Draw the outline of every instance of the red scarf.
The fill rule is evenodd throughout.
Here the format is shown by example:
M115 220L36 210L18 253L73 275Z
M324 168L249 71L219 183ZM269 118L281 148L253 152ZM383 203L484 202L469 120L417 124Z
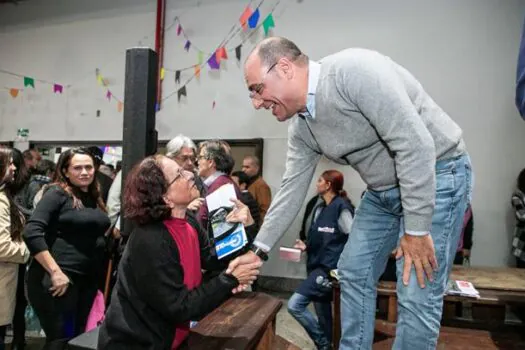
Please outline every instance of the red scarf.
M184 275L184 284L188 290L192 290L200 285L202 281L202 276L200 258L200 246L197 232L193 228L185 219L171 218L163 222L170 233L176 244L179 250L180 262ZM176 325L174 338L171 349L177 349L189 334L190 319L180 324Z

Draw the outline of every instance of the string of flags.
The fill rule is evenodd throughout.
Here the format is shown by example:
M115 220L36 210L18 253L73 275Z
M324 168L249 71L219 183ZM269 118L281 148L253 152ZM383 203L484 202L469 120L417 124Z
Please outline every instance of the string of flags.
M181 73L185 71L192 70L192 75L177 89L164 97L161 101L164 101L176 94L179 102L183 96L187 98L187 85L195 78L199 79L203 68L206 66L211 70L219 70L221 66L221 61L228 60L230 54L235 54L235 57L240 63L242 54L242 46L252 35L256 34L258 29L262 27L264 31L264 35L268 36L271 28L275 28L275 23L273 15L274 10L279 4L281 0L278 0L273 7L262 21L260 8L265 0L261 0L253 11L252 4L255 0L251 0L239 17L239 21L232 25L230 31L213 52L206 52L193 43L186 33L183 27L179 17L175 17L172 23L165 28L169 30L177 24L176 29L177 37L182 35L185 39L184 44L184 51L197 50L197 56L196 63L187 67L176 69L172 69L164 67L160 69L160 79L164 80L167 72L174 73L176 83L181 85ZM51 91L55 94L63 94L65 89L71 88L72 84L62 84L19 74L12 72L0 69L1 73L21 78L23 83L24 88L12 87L6 87L13 99L17 98L23 91L30 88L35 89L40 88L40 85L51 85ZM98 84L104 88L106 98L108 102L115 101L117 105L117 111L122 113L124 104L122 99L116 96L109 88L109 82L101 73L99 68L95 68L95 73ZM245 31L252 30L239 44L234 47L227 48L227 44L242 31L247 32ZM215 108L216 102L215 99L212 104L212 108ZM155 108L158 112L159 107Z
M239 19L240 24L240 28L230 33L229 37L224 38L222 42L214 52L208 54L208 58L205 63L203 60L204 52L198 49L197 63L191 66L174 70L167 68L162 69L175 73L175 82L181 85L181 72L193 69L193 74L176 90L166 95L161 101L164 101L176 94L179 103L182 97L187 97L187 85L195 78L199 78L202 67L206 65L212 70L216 70L220 69L220 64L222 60L228 60L228 52L235 52L235 56L238 61L241 62L242 48L243 44L262 27L266 37L269 33L270 29L275 27L275 23L273 13L280 2L280 0L277 1L262 22L259 21L261 14L259 9L264 0L253 11L249 4L244 10ZM234 38L241 30L246 31L250 29L254 30L242 40L242 42L233 48L226 49L226 44ZM185 33L180 20L177 27L177 35L183 35L186 40L184 48L190 48L192 44L190 40ZM212 101L212 108L216 107L216 101ZM233 28L237 27L234 24Z

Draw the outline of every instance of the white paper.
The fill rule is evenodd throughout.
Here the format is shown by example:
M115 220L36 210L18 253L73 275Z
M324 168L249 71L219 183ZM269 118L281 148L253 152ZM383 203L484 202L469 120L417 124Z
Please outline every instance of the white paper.
M233 184L225 184L215 191L206 197L206 201L208 209L210 212L220 207L233 207L234 203L230 200L233 198L237 198L235 190Z

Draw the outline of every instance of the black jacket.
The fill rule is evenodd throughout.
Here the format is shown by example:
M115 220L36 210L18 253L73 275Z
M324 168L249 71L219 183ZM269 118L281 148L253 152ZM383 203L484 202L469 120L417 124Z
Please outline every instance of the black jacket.
M98 344L99 350L140 349L157 350L170 349L174 336L176 324L191 320L198 320L217 307L229 297L232 289L238 285L237 279L223 273L203 283L193 290L188 290L183 283L184 277L177 245L162 222L136 227L131 234L120 264L118 279L105 320L100 329ZM215 269L224 267L211 257L207 237L199 232L199 239L201 247L201 263L203 269Z

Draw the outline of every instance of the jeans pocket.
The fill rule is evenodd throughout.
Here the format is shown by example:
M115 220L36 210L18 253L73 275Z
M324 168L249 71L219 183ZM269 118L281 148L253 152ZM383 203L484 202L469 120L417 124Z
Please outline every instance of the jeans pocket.
M453 193L455 190L455 176L453 172L449 171L447 172L436 173L436 193Z

